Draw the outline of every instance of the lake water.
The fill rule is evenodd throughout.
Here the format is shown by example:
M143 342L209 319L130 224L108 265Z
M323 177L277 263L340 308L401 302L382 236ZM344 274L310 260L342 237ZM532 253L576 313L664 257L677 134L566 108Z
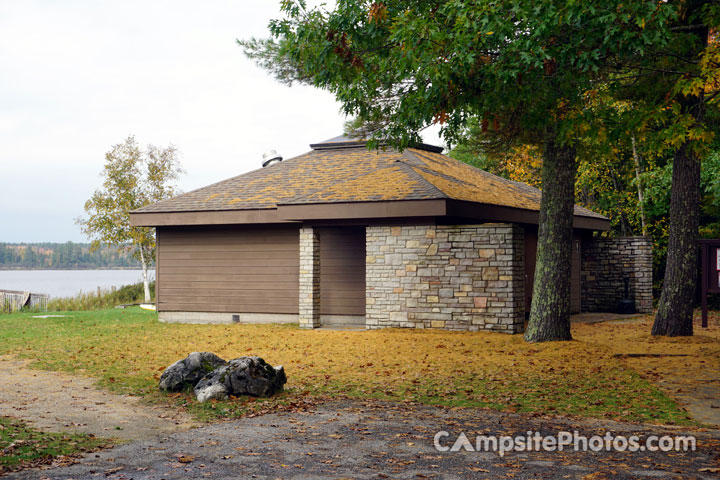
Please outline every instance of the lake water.
M138 283L142 281L142 270L0 270L0 289L27 291L34 293L41 293L50 294L52 298L74 296L78 293L96 291L98 287L105 289ZM149 272L150 280L154 279L154 269Z

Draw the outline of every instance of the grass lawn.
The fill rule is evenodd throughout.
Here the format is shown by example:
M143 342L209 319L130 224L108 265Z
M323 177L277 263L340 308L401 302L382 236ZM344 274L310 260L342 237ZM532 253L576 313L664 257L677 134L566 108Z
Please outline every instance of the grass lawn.
M553 413L636 421L683 424L693 423L685 413L651 381L654 376L709 368L720 372L720 323L717 315L711 319L712 328L691 338L654 338L649 335L651 319L636 323L577 324L572 327L575 341L529 344L520 336L491 333L464 333L435 330L305 331L291 325L188 325L159 323L155 314L134 308L65 313L66 318L32 318L32 314L0 315L0 353L36 359L38 368L72 372L97 378L101 385L114 391L146 396L149 400L183 405L201 418L230 417L301 400L323 398L354 397L455 406L485 407L505 411ZM164 368L193 351L212 351L226 359L247 355L259 355L273 365L284 365L288 376L287 392L272 400L239 399L198 405L190 395L165 396L157 392L157 381ZM677 353L683 357L624 357L636 353Z
M47 463L56 457L69 456L79 453L93 450L106 444L108 440L101 440L85 435L50 433L40 432L27 427L24 423L14 419L0 417L0 475L17 470L22 467L35 466Z

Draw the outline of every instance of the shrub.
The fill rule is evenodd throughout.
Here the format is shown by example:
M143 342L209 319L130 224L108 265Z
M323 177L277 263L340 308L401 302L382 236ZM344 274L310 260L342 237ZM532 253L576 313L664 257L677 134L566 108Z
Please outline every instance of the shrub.
M48 304L48 311L67 311L96 310L110 308L124 304L140 303L144 301L143 287L143 283L139 283L118 288L112 288L108 290L99 289L95 292L81 293L73 297L51 299ZM154 301L155 282L151 282L150 287L152 301Z

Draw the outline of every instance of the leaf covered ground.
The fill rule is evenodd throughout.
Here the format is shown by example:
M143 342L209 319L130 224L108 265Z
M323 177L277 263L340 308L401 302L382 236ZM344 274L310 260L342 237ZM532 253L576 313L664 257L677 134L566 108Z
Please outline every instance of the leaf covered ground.
M39 466L54 460L58 463L58 456L62 464L62 457L70 457L81 452L85 452L99 448L106 444L107 440L97 439L88 435L48 433L38 431L15 419L0 416L0 475L30 466Z
M690 338L672 339L650 337L650 318L626 323L573 324L574 341L539 344L524 343L522 336L491 333L466 333L435 330L305 331L293 325L187 325L158 323L155 313L134 309L67 313L61 318L32 318L32 313L0 316L0 353L35 358L39 368L67 371L94 377L113 391L147 396L148 400L181 404L202 418L233 417L256 411L325 398L354 397L455 406L485 407L503 411L536 412L674 424L693 423L686 413L655 382L664 376L702 369L709 372L720 372L720 315L711 317L711 328ZM259 355L274 365L284 365L289 378L286 393L272 400L241 399L198 405L190 395L163 396L156 392L157 380L165 367L193 351L212 351L226 359L247 355ZM642 357L629 355L670 353L683 356Z

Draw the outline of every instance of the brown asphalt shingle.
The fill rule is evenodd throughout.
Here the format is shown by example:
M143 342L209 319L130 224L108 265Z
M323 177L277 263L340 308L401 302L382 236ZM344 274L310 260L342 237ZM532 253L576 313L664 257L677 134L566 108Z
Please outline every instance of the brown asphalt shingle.
M507 180L463 163L441 154L425 150L410 148L401 153L391 149L371 151L362 146L353 148L331 148L315 150L268 167L259 169L182 195L141 208L137 213L239 210L274 208L278 205L440 199L452 199L531 210L539 210L541 194L536 188L517 182ZM576 205L575 215L599 218L606 217Z

